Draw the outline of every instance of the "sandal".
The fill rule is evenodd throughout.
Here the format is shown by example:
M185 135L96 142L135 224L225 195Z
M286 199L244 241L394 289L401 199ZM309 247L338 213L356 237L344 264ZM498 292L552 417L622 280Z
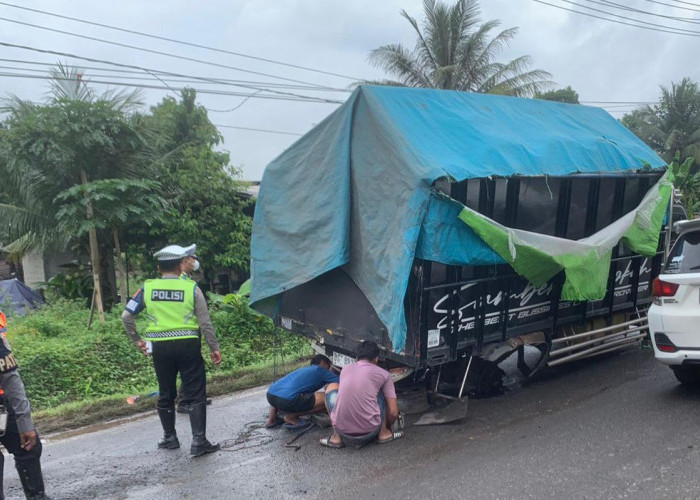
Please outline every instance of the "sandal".
M285 422L283 418L281 417L277 417L276 421L272 424L268 424L268 423L265 424L265 428L273 428L284 424Z
M398 439L404 436L404 432L402 431L396 431L398 432L394 432L390 438L382 440L377 440L378 445L379 444L384 444Z
M288 430L298 431L303 430L307 428L311 425L311 421L307 419L302 419L300 418L296 424L286 423L283 424L283 428L284 428Z
M339 443L335 443L331 441L330 442L330 438L323 438L319 440L319 444L326 447L337 449L343 448L344 446L343 442Z

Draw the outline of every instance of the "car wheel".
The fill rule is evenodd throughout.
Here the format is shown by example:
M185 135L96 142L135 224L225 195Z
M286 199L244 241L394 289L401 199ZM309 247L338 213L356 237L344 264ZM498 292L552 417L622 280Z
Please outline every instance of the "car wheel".
M700 367L676 366L671 367L678 381L682 384L691 386L700 385Z

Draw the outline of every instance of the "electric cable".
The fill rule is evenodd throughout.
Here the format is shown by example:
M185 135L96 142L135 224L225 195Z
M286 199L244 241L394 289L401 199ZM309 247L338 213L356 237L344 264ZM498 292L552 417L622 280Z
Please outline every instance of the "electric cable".
M217 127L235 129L240 130L258 132L263 132L283 135L298 136L302 136L305 134L290 132L283 131L264 129L238 126L219 124L213 124Z
M3 21L65 35L98 42L144 52L197 63L222 68L273 78L296 83L300 83L315 86L319 85L312 83L271 74L249 70L234 66L199 59L133 45L99 38L63 30L12 19L0 17L0 21Z
M277 95L265 95L260 93L260 91L251 94L213 89L209 89L193 88L197 93L204 94L244 97L252 97L265 99L298 102L330 103L330 101L311 100ZM154 85L103 80L97 80L91 79L90 82L96 84L121 86L145 89L160 90L175 90L167 85ZM12 78L21 78L51 80L63 80L67 81L72 79L68 78L64 78L47 75L30 75L15 73L0 72L0 76ZM176 90L181 92L184 88L179 88ZM343 104L339 101L332 104Z
M678 28L670 26L653 23L636 19L629 19L628 17L592 7L591 7L577 3L571 0L559 0L561 1L574 6L590 10L615 17L629 20L638 23L659 28L670 29L684 33L677 33L681 34L685 33L692 34L696 36L700 36L700 31L687 30L682 28Z
M171 38L138 31L119 27L59 14L0 1L0 5L4 5L10 7L24 10L95 26L132 34L169 42L241 57L247 58L264 62L281 65L297 69L329 75L357 81L364 80L359 78L309 67L260 57L200 44Z
M294 85L267 81L245 80L240 80L224 78L203 77L199 77L188 75L182 75L190 80L167 80L170 81L187 82L197 81L203 83L221 84L224 83L239 83L258 86L263 85L275 88L281 88L293 90L302 90L314 92L318 91L325 92L336 92L351 93L352 90L329 87L311 87L304 85ZM124 74L128 74L143 75L145 70L150 74L161 74L158 70L146 68L139 70L118 69L70 64L68 65L78 69L105 72L111 71ZM50 67L56 68L56 63L23 60L21 59L0 58L0 62L6 62L27 65ZM20 68L25 71L35 71L40 72L45 70ZM109 75L110 77L119 78L128 78L120 75L118 76ZM140 79L134 76L133 79Z
M250 99L256 96L260 91L258 91L243 99L240 103L233 107L228 109L217 109L207 108L208 111L218 113L226 113L235 111L243 106Z
M658 29L636 24L620 21L589 13L578 11L560 5L556 5L542 0L532 0L532 1L562 10L610 22L614 23L638 28L661 33L668 33L696 37L700 36L698 35L671 30Z
M678 3L685 4L693 6L700 7L700 4L689 2L682 0L671 0Z
M133 69L137 69L148 73L149 69L139 66L113 62L64 52L47 49L41 49L8 42L0 41L0 46L22 49L47 54L56 55L98 63ZM322 102L336 104L342 104L342 101L333 100L329 99L286 92L282 92L271 89L263 89L267 92L297 97L310 102ZM260 86L255 86L231 83L212 78L189 76L199 80L246 88L254 90L261 90ZM166 75L182 77L188 77L188 75L166 71L158 70L157 72L162 75Z
M656 4L670 7L672 8L686 10L696 12L700 12L700 9L696 9L669 4L658 0L644 0L648 2Z
M650 16L655 17L693 24L700 24L700 19L690 18L685 18L674 16L670 16L666 15L643 10L606 0L584 0L589 2L622 10L639 13Z

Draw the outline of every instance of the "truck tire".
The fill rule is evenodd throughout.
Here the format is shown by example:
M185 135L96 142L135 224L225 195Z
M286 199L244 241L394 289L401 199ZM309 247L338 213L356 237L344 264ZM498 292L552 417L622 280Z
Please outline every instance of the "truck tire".
M700 385L700 367L690 366L672 366L671 368L674 374L677 379L682 385L689 386L696 386Z

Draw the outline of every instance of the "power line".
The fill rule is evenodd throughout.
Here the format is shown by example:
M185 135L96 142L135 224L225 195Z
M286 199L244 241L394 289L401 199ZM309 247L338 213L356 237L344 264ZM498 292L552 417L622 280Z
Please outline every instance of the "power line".
M685 4L693 6L700 7L700 4L689 2L681 0L672 0L678 3Z
M222 124L212 124L217 127L248 131L286 135L295 136L302 136L303 134L299 133L284 131L265 129L246 127ZM115 82L91 81L91 83L129 86L152 89L156 88L161 89L167 89L174 92L177 90L181 91L184 89L174 89L169 86L164 86L160 87L147 85L132 85L127 83ZM52 77L35 75L23 75L9 74L0 72L0 77L17 77L39 79L48 79L72 81L71 78ZM237 109L241 106L248 100L254 97L258 97L257 92L249 95L236 93L223 93L223 95L232 95L244 97L246 98L235 107L230 110L223 110L219 112L231 111ZM292 100L274 96L261 96L259 97L279 100ZM210 92L194 89L199 93L215 93L219 94L222 92ZM207 108L210 111L219 111L217 110L211 110Z
M206 94L254 98L259 98L273 100L277 100L297 102L312 102L325 103L325 101L317 101L277 95L265 95L258 92L250 94L212 89L207 89L193 88L199 94ZM168 85L148 85L150 84L99 80L90 80L90 83L97 84L121 86L144 89L167 90L182 92L185 88L174 88ZM0 77L53 80L59 80L72 81L72 78L63 78L54 76L0 72Z
M192 79L174 79L168 78L164 80L158 77L156 73L151 74L134 71L131 75L106 73L102 74L94 74L95 77L103 78L126 79L136 81L152 81L157 80L162 82L165 81L173 83L210 83L214 84L214 82L203 82ZM47 70L42 68L28 68L24 67L0 65L0 69L38 73L45 75L47 74ZM80 70L87 70L88 68L73 66L68 66ZM54 66L56 65L46 63L47 66ZM114 70L109 70L105 69L105 71L112 71ZM132 74L140 75L142 76L135 76Z
M105 64L123 68L137 69L147 73L154 71L162 75L191 78L203 81L218 83L246 88L254 90L261 90L261 87L231 83L216 79L210 78L192 76L171 72L159 70L154 70L134 65L119 63L63 52L46 49L42 49L0 41L0 46L3 46L42 53L89 61L94 63ZM285 92L281 92L270 89L263 89L267 92L297 97L310 102L322 102L336 104L342 104L342 101L328 99Z
M607 105L604 107L616 107L620 106L627 107L658 104L658 101L620 101L589 100L579 102L583 105ZM182 88L174 88L168 85L157 86L138 83L97 80L86 80L90 83L109 85L124 86L147 89L155 89L177 91L182 91ZM207 89L194 89L199 93L243 97L247 100L253 98L257 97L260 91L250 94ZM0 76L21 78L40 79L49 80L53 79L70 81L72 78L65 78L48 75L41 75L0 72ZM263 98L277 100L289 100L294 101L307 102L306 100L286 98L272 95L274 96L259 96ZM209 110L217 112L226 112L237 109L242 103L229 110ZM0 70L8 68L0 65Z
M104 72L101 74L92 75L101 78L127 79L134 81L150 81L157 80L162 82L183 83L219 84L219 82L202 81L192 78L175 79L173 78L159 78L158 72L152 71L145 73L141 71L129 71L125 70L120 72L111 68L101 68L77 66L70 65L69 67L85 71L90 70ZM47 69L43 68L32 68L13 66L0 65L0 69L40 73L47 74ZM51 63L38 63L31 63L34 64L55 68L55 64ZM288 88L285 84L272 84L277 88ZM261 84L268 85L267 82L244 82L250 84ZM8 60L0 58L0 63ZM222 82L230 82L230 80L222 80ZM116 73L104 73L105 72L113 72L117 71ZM293 85L291 89L297 89Z
M686 29L652 23L636 19L629 19L628 17L617 14L611 12L580 4L570 0L559 0L561 1L574 6L590 10L618 18L629 20L646 25L655 27L659 28L670 29L680 32L677 34L682 34L687 33L696 36L700 35L700 31L686 30Z
M311 87L304 85L296 85L266 81L240 80L223 78L201 77L186 75L181 75L192 80L204 83L216 83L225 82L230 84L239 83L250 85L264 85L270 87L297 90L331 92L336 92L351 93L351 90L331 87ZM103 72L116 71L123 74L134 74L144 76L144 72L148 70L147 74L161 74L160 71L145 68L140 70L119 69L80 65L80 66L71 65L77 69L98 71ZM5 62L28 65L50 67L55 68L57 64L35 61L31 61L19 59L0 58L0 62ZM45 71L43 70L31 70L27 67L22 70L31 71Z
M700 24L700 20L693 18L685 18L674 16L670 16L652 12L643 10L628 6L619 4L611 1L605 0L601 1L597 0L584 0L589 2L605 6L617 8L621 10L629 11L643 14L651 16L674 20L676 21L689 23L694 24Z
M301 136L305 134L289 132L273 130L253 128L236 126L229 125L213 124L217 127L234 129L250 131L261 132L273 133L278 134L296 136Z
M656 4L670 7L672 8L686 10L696 12L700 12L700 9L696 9L685 7L675 5L663 2L656 0L644 0L648 2Z
M296 83L300 83L315 86L321 86L316 84L299 80L291 79L271 74L248 70L238 67L190 57L128 44L123 43L80 34L25 22L7 18L0 17L0 21L3 21L16 24L52 32L75 37L89 40L139 51L202 64L263 76Z
M4 5L10 7L47 15L86 24L137 35L193 47L246 58L289 67L343 78L358 81L364 79L318 69L250 55L186 41L161 36L109 25L68 16L41 10L12 4L0 1L0 5Z
M226 113L235 111L240 108L250 99L256 96L259 91L243 99L240 103L233 107L228 109L217 109L207 108L208 111L218 113Z
M698 35L671 30L658 29L616 20L585 12L582 12L558 5L553 4L542 0L532 0L532 1L562 10L610 22L642 29L658 32L668 33L689 36L696 37L700 36Z

